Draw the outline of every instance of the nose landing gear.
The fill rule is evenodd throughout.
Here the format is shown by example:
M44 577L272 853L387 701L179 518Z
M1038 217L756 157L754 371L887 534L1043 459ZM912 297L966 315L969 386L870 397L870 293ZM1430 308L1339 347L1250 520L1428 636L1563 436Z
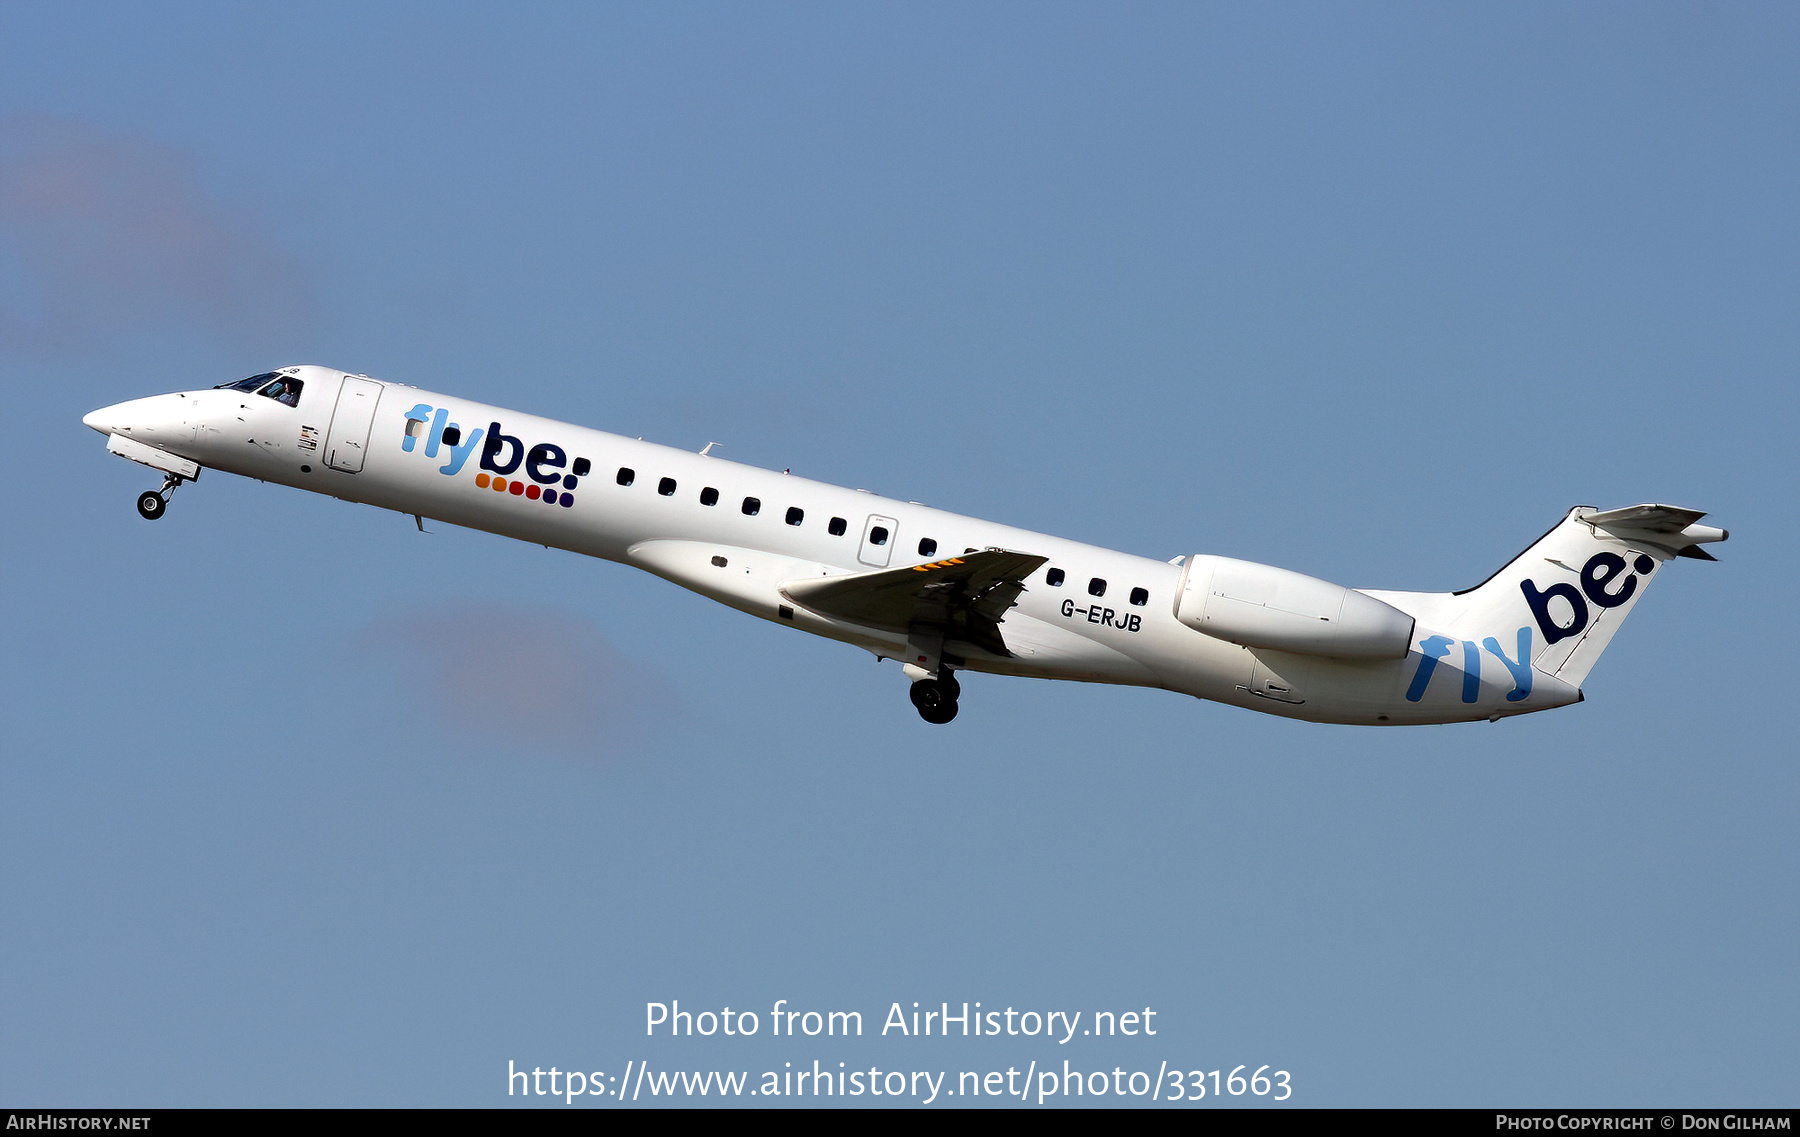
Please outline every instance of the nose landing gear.
M941 670L938 677L921 679L911 685L909 697L924 721L937 725L947 724L954 719L958 711L957 700L961 690L960 684L954 677L950 669L946 667Z
M145 520L157 520L163 516L174 491L185 480L179 476L171 473L166 475L160 491L146 491L137 498L137 510Z

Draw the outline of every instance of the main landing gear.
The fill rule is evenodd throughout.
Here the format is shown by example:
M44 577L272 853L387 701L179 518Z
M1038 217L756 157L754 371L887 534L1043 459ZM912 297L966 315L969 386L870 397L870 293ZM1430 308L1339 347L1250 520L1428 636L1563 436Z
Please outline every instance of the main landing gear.
M938 725L947 724L955 718L958 710L957 700L961 691L960 685L948 667L941 669L937 678L926 678L915 681L908 692L912 702L925 722Z
M185 480L179 476L174 474L166 474L160 491L146 491L137 498L137 509L141 516L147 520L157 520L163 516L174 491Z

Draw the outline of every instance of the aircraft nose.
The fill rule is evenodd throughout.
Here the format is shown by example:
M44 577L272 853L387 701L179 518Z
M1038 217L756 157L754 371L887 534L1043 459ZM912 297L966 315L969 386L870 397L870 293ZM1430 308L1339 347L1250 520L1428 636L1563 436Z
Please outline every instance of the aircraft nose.
M162 435L178 436L186 417L182 412L182 397L177 395L164 395L130 400L98 409L84 416L82 421L85 426L105 435L119 433L141 438Z
M114 433L113 426L118 420L117 405L97 409L85 415L82 420L83 425L103 434L109 434Z

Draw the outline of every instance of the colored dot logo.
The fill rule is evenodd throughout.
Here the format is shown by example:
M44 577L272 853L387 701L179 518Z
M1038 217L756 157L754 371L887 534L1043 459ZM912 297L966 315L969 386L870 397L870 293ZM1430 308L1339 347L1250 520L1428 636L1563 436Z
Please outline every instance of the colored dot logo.
M573 493L559 492L552 488L543 488L537 484L494 476L482 472L477 474L475 481L477 487L536 501L540 500L548 504L572 507L574 500ZM566 482L574 482L574 478L567 478Z

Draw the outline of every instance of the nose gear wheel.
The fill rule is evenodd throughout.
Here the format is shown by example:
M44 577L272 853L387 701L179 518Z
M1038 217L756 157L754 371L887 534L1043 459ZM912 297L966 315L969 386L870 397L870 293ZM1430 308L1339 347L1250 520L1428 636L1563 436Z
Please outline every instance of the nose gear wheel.
M165 514L174 490L185 480L176 474L167 474L160 491L146 491L137 498L137 511L145 520L158 520Z

